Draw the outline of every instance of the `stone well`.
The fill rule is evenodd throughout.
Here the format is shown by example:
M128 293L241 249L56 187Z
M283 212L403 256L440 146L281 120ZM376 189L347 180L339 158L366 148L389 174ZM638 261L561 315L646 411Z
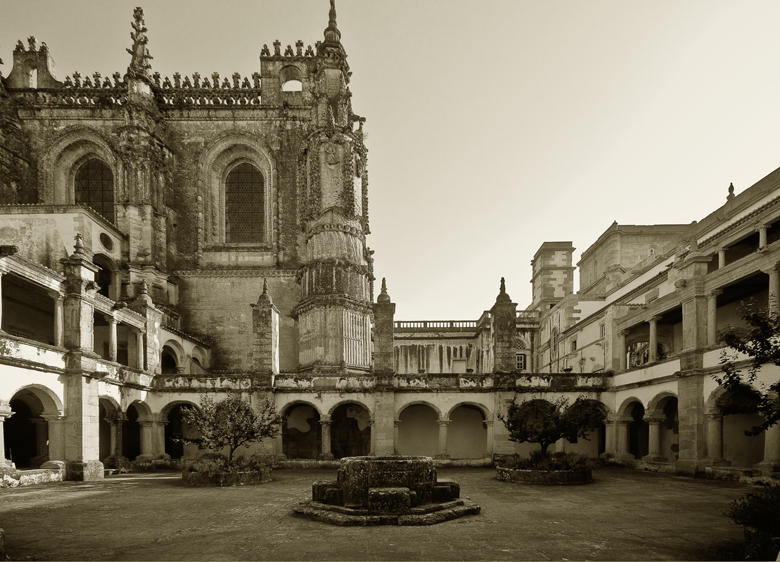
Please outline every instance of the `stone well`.
M336 481L319 481L312 484L312 500L303 501L293 509L296 514L339 525L375 525L379 524L422 525L438 523L465 515L479 513L480 507L469 500L460 498L460 486L454 481L438 480L432 457L395 456L377 457L365 456L341 458Z

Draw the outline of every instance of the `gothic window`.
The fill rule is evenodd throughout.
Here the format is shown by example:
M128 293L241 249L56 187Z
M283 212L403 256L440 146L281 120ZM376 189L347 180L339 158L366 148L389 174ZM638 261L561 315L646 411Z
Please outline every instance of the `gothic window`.
M232 169L226 178L225 187L225 239L227 243L243 243L262 242L264 230L264 178L257 168L248 163L242 163Z
M518 353L515 355L516 361L516 370L521 371L527 370L526 369L527 362L526 355L524 354Z
M82 164L77 170L74 181L75 203L83 204L93 209L110 221L114 222L114 182L112 170L100 159L92 158Z

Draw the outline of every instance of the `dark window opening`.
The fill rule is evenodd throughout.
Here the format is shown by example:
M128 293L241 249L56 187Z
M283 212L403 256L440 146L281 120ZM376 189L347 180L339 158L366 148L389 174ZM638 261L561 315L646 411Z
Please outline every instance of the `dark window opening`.
M89 206L111 222L115 221L114 202L114 188L113 175L109 167L101 161L93 158L81 165L76 174L74 183L75 203Z
M241 243L262 242L264 229L264 182L262 174L251 164L244 163L235 167L227 176L225 190L225 220L226 242L231 243Z

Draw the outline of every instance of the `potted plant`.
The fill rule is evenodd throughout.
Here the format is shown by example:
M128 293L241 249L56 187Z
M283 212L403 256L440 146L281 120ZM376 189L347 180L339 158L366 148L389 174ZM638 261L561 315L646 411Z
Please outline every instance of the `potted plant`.
M218 403L207 395L202 398L200 408L183 408L183 420L191 425L199 431L201 438L195 439L184 438L184 441L196 443L200 449L209 449L211 453L185 463L183 467L182 477L184 482L190 485L233 485L252 484L270 481L271 463L264 457L236 457L235 453L241 447L247 447L253 443L258 443L268 437L273 437L279 433L279 418L270 399L265 401L256 410L238 394L232 394Z
M533 452L528 459L521 459L516 455L502 460L497 466L497 478L506 481L545 484L576 484L587 483L592 480L591 463L585 456L568 453L549 453L547 448L563 437L572 442L579 438L587 439L591 432L603 424L606 417L606 407L598 401L579 398L569 406L569 400L563 397L552 403L545 400L514 401L510 404L506 415L499 415L499 419L503 422L509 433L509 439L516 442L538 443L541 450Z

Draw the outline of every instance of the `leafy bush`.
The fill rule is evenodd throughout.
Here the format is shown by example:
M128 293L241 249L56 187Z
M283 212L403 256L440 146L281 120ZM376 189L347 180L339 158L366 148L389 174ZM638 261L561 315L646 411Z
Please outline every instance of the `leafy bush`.
M585 456L573 453L562 453L544 454L540 451L533 451L528 458L521 459L518 455L509 458L506 464L507 468L527 469L548 471L567 470L583 470L592 467L592 461Z
M247 457L237 457L230 462L226 456L216 453L208 453L187 463L184 469L187 472L200 472L212 478L218 474L259 471L264 468L272 465L272 458L264 455L254 455Z
M750 493L735 500L731 505L727 513L737 524L754 528L776 537L780 537L780 486L771 486Z

